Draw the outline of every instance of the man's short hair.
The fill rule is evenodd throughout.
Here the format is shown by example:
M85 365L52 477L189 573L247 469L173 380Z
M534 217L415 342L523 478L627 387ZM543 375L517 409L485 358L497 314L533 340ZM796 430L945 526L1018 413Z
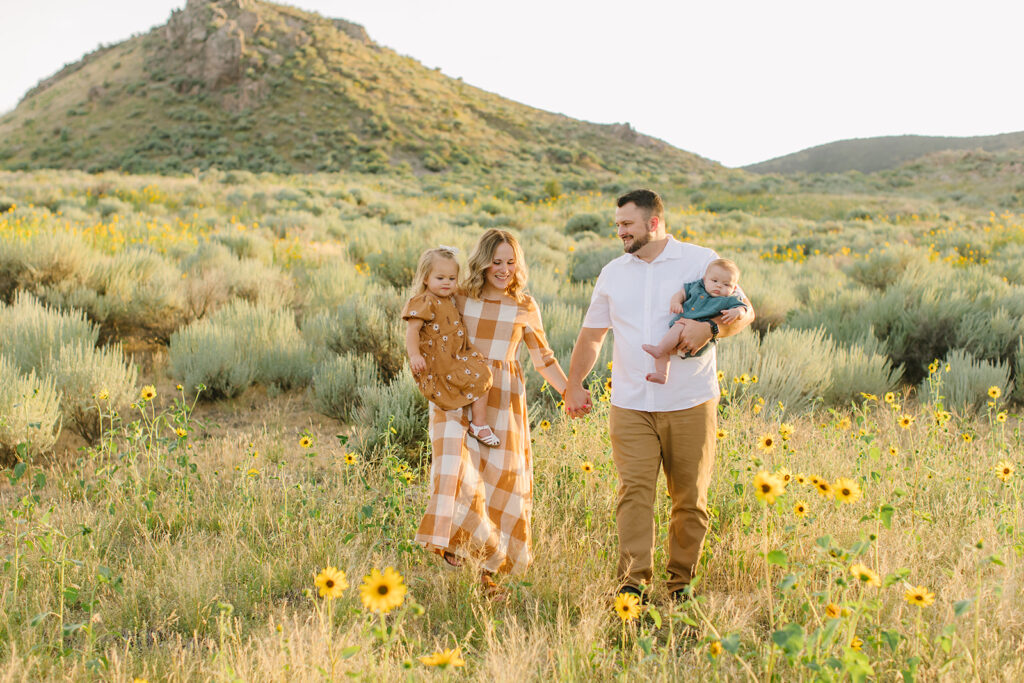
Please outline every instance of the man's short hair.
M621 208L627 204L632 203L641 209L647 211L648 217L652 216L656 216L660 219L664 219L664 207L661 197L655 192L648 189L636 189L620 196L617 201L617 206Z

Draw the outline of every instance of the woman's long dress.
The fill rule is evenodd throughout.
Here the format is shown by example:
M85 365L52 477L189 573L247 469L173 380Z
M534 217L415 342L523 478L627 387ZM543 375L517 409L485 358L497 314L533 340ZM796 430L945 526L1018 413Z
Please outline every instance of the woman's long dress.
M447 550L463 557L479 557L485 570L521 574L531 562L532 457L523 372L517 357L521 342L526 342L533 364L538 370L557 362L547 342L536 302L528 296L524 302L459 297L464 323L474 347L488 360L494 381L488 395L488 422L502 443L493 449L466 435L470 414L469 407L446 411L430 403L429 431L433 450L429 502L415 540L429 549Z

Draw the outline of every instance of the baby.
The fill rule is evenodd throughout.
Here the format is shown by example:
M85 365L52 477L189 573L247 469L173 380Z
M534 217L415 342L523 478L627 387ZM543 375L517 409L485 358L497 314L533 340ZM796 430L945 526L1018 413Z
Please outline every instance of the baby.
M733 295L737 288L740 270L733 261L726 259L716 259L709 264L702 280L686 283L683 288L672 296L670 310L677 314L670 322L670 330L657 345L642 345L643 350L655 357L655 372L646 375L646 381L663 384L667 381L670 357L679 344L683 326L675 323L684 318L705 322L721 313L723 322L730 323L738 319L747 305L741 298ZM694 356L703 354L709 348L706 344Z
M498 446L501 442L487 423L486 416L488 392L492 384L492 377L484 357L472 347L454 299L459 272L454 248L442 246L427 250L421 255L414 281L414 294L403 308L402 317L407 323L406 345L411 369L424 396L443 410L452 410L472 404L472 415L469 430L471 435L487 446Z

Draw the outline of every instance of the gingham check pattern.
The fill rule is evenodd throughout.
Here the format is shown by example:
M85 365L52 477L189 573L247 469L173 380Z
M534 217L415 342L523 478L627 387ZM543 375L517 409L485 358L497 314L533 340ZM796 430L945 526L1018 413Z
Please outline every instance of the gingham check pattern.
M430 403L430 436L433 449L429 501L415 540L430 549L447 550L463 557L478 557L486 570L521 574L531 564L532 456L522 368L516 357L524 341L536 368L543 368L557 361L545 338L539 311L532 297L518 305L509 302L459 298L471 343L489 360L494 382L488 396L488 422L502 443L493 449L466 435L470 412L469 407L446 411Z

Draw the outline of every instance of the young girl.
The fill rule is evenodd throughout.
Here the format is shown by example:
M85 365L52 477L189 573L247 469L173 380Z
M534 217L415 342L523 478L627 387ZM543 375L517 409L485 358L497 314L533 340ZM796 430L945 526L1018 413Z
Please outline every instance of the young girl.
M411 369L424 396L443 410L452 410L472 404L472 415L468 433L484 444L493 448L501 443L487 422L487 396L492 384L492 377L486 361L471 344L454 299L457 288L459 269L454 248L442 246L427 250L421 255L414 281L415 293L403 308L402 317L407 323L406 345Z

